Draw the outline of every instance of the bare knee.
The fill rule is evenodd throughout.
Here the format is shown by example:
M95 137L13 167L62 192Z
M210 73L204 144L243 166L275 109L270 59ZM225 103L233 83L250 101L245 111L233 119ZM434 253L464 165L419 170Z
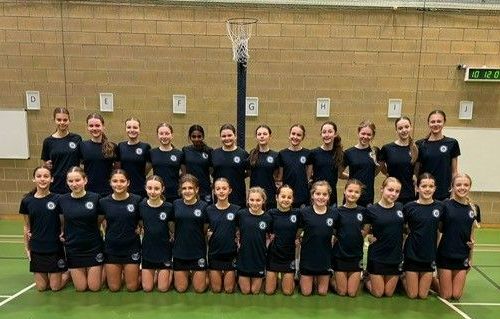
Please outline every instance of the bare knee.
M336 290L337 294L341 296L345 296L347 294L347 290L343 288L337 287Z
M318 290L318 294L321 296L326 296L328 292L328 288L319 288Z
M408 298L412 299L416 299L418 295L416 292L407 292L407 294Z
M375 297L380 298L384 295L384 291L381 289L373 289L372 287L371 294Z
M282 289L282 293L287 296L289 296L293 295L294 291L294 289L292 288L284 288L286 289Z

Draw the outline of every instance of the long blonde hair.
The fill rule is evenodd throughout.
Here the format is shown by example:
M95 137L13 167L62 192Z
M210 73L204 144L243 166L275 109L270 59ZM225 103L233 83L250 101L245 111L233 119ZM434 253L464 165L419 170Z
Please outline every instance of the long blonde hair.
M461 178L466 178L469 180L470 186L471 188L472 186L472 180L470 176L468 174L464 173L457 173L457 174L453 176L451 184L452 186L452 188L455 183L456 179ZM476 206L470 198L469 196L465 196L466 203L470 206L475 215L476 217L477 215L477 208ZM456 200L456 198L454 193L452 190L450 197L450 199L452 199Z

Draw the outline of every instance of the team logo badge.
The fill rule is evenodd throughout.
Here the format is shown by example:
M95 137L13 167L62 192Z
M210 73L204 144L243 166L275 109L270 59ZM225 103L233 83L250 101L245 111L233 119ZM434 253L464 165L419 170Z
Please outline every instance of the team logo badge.
M104 257L103 253L98 253L95 258L96 261L100 263L102 263L104 261Z
M46 204L47 209L52 210L54 210L56 206L54 202L50 201Z
M137 148L135 151L136 154L138 155L142 155L143 151L141 148Z
M208 159L208 154L204 152L202 152L202 155L201 153L203 159Z
M432 269L435 270L436 270L436 262L434 261L432 261L431 266Z
M446 145L442 145L441 147L440 145L440 152L444 153L447 152L448 148Z
M362 222L363 221L363 217L361 213L358 213L357 216L358 221Z
M305 164L306 162L306 157L305 156L301 156L300 159L300 163Z
M268 163L272 164L274 162L274 158L271 156L267 156L267 159L266 159Z
M160 212L159 217L159 219L163 221L166 220L167 216L168 215L164 212Z
M259 271L259 275L264 275L264 271Z
M295 216L294 214L290 216L290 220L292 223L296 223L297 219L296 214Z
M432 211L432 215L436 218L438 218L440 215L440 211L437 209L436 209Z
M470 266L469 259L470 258L466 258L464 261L463 265L466 267L469 267Z
M262 221L259 223L259 228L262 230L266 229L267 226L266 222Z
M77 146L75 142L69 142L68 144L69 148L74 149L72 150L76 149Z
M332 226L333 224L333 219L331 218L327 218L326 222L327 226Z
M134 212L135 210L135 206L132 204L128 204L127 206L127 210L130 212Z
M235 156L233 159L234 163L240 163L241 160L239 156Z
M231 221L234 220L234 216L235 217L233 213L228 213L226 217L227 219L227 220Z
M172 155L171 154L170 159L172 162L176 162L177 160L177 156L176 155Z
M469 212L469 216L472 220L474 218L476 214L475 213L473 210L470 210Z
M211 195L205 195L205 200L206 202L210 202L212 198Z
M200 209L195 209L194 211L194 215L197 217L200 217L202 213Z
M296 268L296 263L294 259L293 261L291 261L290 265L290 269L293 270L297 269Z
M165 263L164 261L164 266L167 267L171 267L171 262L170 261L166 261Z
M140 253L136 252L138 253L134 253L131 255L131 259L134 261L138 261L140 257Z
M205 266L205 264L206 262L204 258L200 258L198 261L198 265L200 268L204 268Z
M400 210L397 211L397 216L401 218L403 218L403 212Z
M66 263L64 259L59 259L57 263L58 268L62 269L66 267Z
M94 204L91 202L86 202L85 206L88 210L92 210L94 208Z

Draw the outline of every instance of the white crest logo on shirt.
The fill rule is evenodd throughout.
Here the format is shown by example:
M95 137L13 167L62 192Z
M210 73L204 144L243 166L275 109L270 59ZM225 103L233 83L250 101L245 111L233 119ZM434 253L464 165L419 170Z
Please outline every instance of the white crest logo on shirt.
M134 212L135 210L135 206L132 204L128 204L127 206L127 210L130 212Z
M476 215L474 211L472 210L470 210L468 216L469 214L469 216L472 220Z
M442 145L441 147L440 145L440 152L444 153L447 152L448 148L446 145Z
M200 258L198 261L198 265L200 268L204 268L205 266L205 260L204 258Z
M194 211L194 215L197 217L200 217L202 213L200 209L195 209Z
M201 156L202 154L202 158L207 159L208 159L208 154L204 152L202 152Z
M332 226L333 224L333 219L331 218L327 218L326 222L327 226Z
M305 164L306 162L306 157L305 156L301 156L300 159L300 163Z
M227 219L227 220L231 221L234 220L234 216L235 217L233 213L228 213L226 217Z
M163 221L166 220L167 216L168 215L164 212L160 212L159 217L159 219Z
M267 226L266 222L262 221L259 223L259 228L262 230L266 229Z
M94 204L93 203L89 201L90 202L86 202L85 206L88 210L92 210L94 208Z
M136 154L138 155L142 155L143 151L141 148L137 148L135 151Z
M361 213L358 213L357 216L358 221L362 222L363 221L363 217Z
M95 258L96 261L100 263L102 263L104 261L104 257L103 253L98 253Z
M50 201L46 204L47 209L52 210L54 210L56 206L54 202Z
M177 160L177 156L176 155L172 155L171 154L170 159L172 162L176 162Z
M271 156L267 156L267 159L266 159L268 163L272 164L274 162L274 158Z
M76 149L77 146L75 142L69 142L68 144L69 148L74 149Z
M296 214L295 216L294 214L290 216L290 220L292 223L296 223L297 219Z
M131 256L131 259L134 261L138 261L140 257L140 253L136 252L137 253L133 253Z
M440 211L438 209L434 209L432 212L432 215L436 218L438 218L440 215Z
M66 263L64 259L59 259L57 263L57 266L61 269L66 267Z
M403 212L401 210L397 210L397 216L401 218L403 218Z
M239 156L235 156L233 159L234 162L236 163L240 163L241 160Z

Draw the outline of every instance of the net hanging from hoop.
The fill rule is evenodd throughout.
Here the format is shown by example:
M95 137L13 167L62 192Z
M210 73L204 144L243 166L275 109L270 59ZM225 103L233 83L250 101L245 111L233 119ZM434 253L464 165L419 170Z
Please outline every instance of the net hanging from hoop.
M249 57L248 46L248 41L252 34L252 28L256 23L258 19L250 18L235 18L226 20L226 24L228 35L232 43L233 55L233 61L246 65L248 61Z

